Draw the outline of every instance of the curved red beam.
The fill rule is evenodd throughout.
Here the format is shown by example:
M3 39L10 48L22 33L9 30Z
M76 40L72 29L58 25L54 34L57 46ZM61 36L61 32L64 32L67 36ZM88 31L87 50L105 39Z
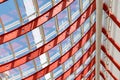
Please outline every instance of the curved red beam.
M86 80L92 80L95 75L95 68L91 73Z
M9 0L0 0L0 4L5 2Z
M70 1L66 0L61 0L61 2L60 2L56 5L54 6L49 10L45 13L36 18L24 25L20 26L20 27L9 32L4 34L0 35L0 44L2 44L9 41L14 39L32 30L41 25L55 16L63 10L73 2L75 0L68 0Z
M114 76L113 73L109 70L107 66L104 62L105 61L100 60L100 61L102 65L105 69L112 77L114 80L118 80L116 76L115 78L115 74Z
M73 80L80 80L88 73L95 63L95 56L88 65L86 68L85 66L85 69Z
M110 37L105 28L102 28L102 31L109 41L113 44L116 49L120 52L120 48L119 44L116 43L112 37Z
M61 42L76 30L78 30L76 29L80 27L78 26L81 26L85 21L94 11L96 6L95 7L95 2L93 2L86 10L82 15L81 13L81 16L72 24L64 31L52 40L41 47L37 49L34 51L33 51L26 55L21 57L21 58L16 59L10 62L0 65L0 72L3 72L19 66L29 61L34 59L47 51L51 49ZM95 25L96 24L92 25L95 26Z
M87 60L88 57L91 55L91 51L90 51L91 49L90 47L89 50L86 52L85 55L84 55L79 59L79 61L77 61L73 66L71 66L72 67L62 74L61 76L59 76L56 80L65 80L68 76L71 75L74 71L76 71L82 64L85 63L86 60ZM87 52L90 51L90 53ZM95 43L93 45L95 45ZM84 56L86 56L85 58ZM87 54L86 53L87 53ZM84 57L84 58L83 57Z
M102 71L100 71L100 74L103 79L106 80L106 78Z
M120 29L120 22L115 15L111 12L110 12L108 7L104 2L103 7L104 10L107 14L114 22L115 23L117 24Z
M112 62L117 68L120 72L120 66L110 54L109 54L104 45L102 45L101 48L102 50L106 55Z
M95 32L95 26L91 27L91 28L82 38L79 42L75 45L67 52L57 60L51 64L39 71L23 79L24 80L35 80L39 78L52 71L56 68L62 64L66 61L80 49L90 38L91 36L92 38L92 36ZM84 57L83 58L87 57L89 52L91 55L92 53L95 49L95 45L96 44L92 45L90 49L89 48L88 52L86 52Z

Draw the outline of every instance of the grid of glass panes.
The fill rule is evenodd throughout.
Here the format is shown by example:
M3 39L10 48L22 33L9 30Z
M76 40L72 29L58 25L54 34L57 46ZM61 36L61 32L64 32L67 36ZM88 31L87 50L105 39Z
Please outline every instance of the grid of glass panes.
M7 43L0 45L1 52L2 51L6 53L7 54L2 55L2 56L0 59L2 59L0 63L1 64L8 62L12 60L20 57L30 52L29 46L30 48L31 46L31 50L35 50L36 49L44 44L43 42L40 28L39 27L35 29L37 30L33 30L25 35L24 35L13 40ZM30 0L29 3L31 4L28 4L28 0L16 0L17 2L17 4L12 1L7 3L6 4L6 5L10 3L13 4L11 10L14 11L15 11L16 17L14 17L11 15L10 14L12 13L8 7L7 8L5 7L8 11L10 13L6 13L6 15L1 15L3 14L2 12L0 16L4 25L5 26L1 26L0 24L1 33L3 33L2 27L5 27L5 31L7 32L16 28L20 26L21 24L22 23L26 23L33 19L37 16L34 5L33 0ZM44 54L40 56L33 60L28 62L28 63L21 65L21 66L5 72L11 80L11 78L17 79L17 80L25 77L35 72L36 72L35 65L37 68L37 70L39 70L47 66L48 65L47 56ZM71 13L68 13L68 9L67 8L57 15L58 23L59 34L69 26L69 21L68 14L71 14L71 19L73 23L80 15L80 4L79 4L81 0L76 0L70 5ZM56 31L55 21L54 18L45 23L43 26L45 37L46 42L48 42L55 37L57 32ZM40 14L42 14L44 13L51 8L52 8L52 1L50 0L45 0L45 2L40 0L37 0ZM49 51L48 51L50 62L51 63L53 62L61 56L59 47L57 46L55 47ZM70 37L68 37L61 43L63 52L63 54L70 49L73 45L71 45L71 41ZM73 34L73 38L72 38L75 43L81 38L81 28L78 28ZM21 22L20 23L20 18L18 14L16 9L16 5L20 7L19 8L22 18L23 22ZM60 68L61 72L57 74L55 76L53 73L53 77L60 75L60 73L63 72L63 67L61 66L57 68ZM55 4L56 4L62 0L55 0ZM71 60L71 66L73 63L73 61L71 57L68 61ZM69 66L64 66L65 70L67 70ZM16 69L16 72L11 75L10 76L10 72L14 72ZM32 7L31 8L27 8L28 5L32 5ZM57 71L57 69L52 72L54 73L58 72ZM64 43L68 43L68 44L64 46ZM86 1L84 0L83 3L85 4ZM7 17L10 19L6 20L6 18ZM3 22L4 19L7 22ZM12 47L13 50L12 51L10 47ZM55 51L57 53L52 53ZM85 5L88 6L89 6L89 4ZM77 35L78 35L78 37L74 36ZM47 74L48 76L51 74ZM75 8L74 9L74 10L71 9ZM26 69L23 68L26 67ZM50 24L49 26L47 25ZM10 58L5 58L8 57ZM44 61L43 59L44 56ZM37 39L36 37L37 35ZM29 45L28 43L29 41ZM8 52L5 52L6 51ZM31 65L33 66L30 66Z

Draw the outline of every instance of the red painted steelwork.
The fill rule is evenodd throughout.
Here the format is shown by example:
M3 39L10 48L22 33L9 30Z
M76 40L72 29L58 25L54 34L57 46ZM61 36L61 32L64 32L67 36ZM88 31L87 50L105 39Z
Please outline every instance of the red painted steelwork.
M100 71L100 74L103 79L106 80L106 78L102 71Z
M31 52L28 54L22 57L7 63L0 65L0 72L3 72L19 66L29 61L34 59L47 51L51 49L61 42L76 30L78 30L76 29L80 27L79 26L83 24L85 21L92 13L95 9L96 5L95 7L95 3L94 1L82 15L81 13L81 16L72 24L64 31L52 40L36 50ZM94 25L95 27L95 24Z
M102 45L101 48L102 50L106 55L112 62L117 68L119 70L120 70L120 66L110 54L109 54L104 45Z
M84 67L86 68L73 80L80 80L88 73L95 63L95 56L88 65L89 66Z
M56 80L65 80L68 76L71 75L73 72L76 71L83 63L85 63L85 61L87 60L88 57L91 55L88 53L86 55L89 55L84 58L83 58L85 55L82 56L81 59L79 59L79 61L77 61L73 66L72 65L70 69L69 69L60 76ZM95 42L94 45L95 45ZM91 51L90 52L91 53ZM88 52L88 51L87 52Z
M91 73L86 80L92 80L95 75L95 68Z
M114 76L113 73L109 70L107 66L104 62L105 61L100 60L102 61L100 61L102 65L109 74L111 75L114 80L118 80L116 76L115 78L115 74Z
M41 25L55 16L63 10L73 2L75 0L68 0L70 1L66 0L61 0L61 2L60 2L52 8L45 13L41 15L33 20L24 25L20 26L20 27L9 32L4 34L0 35L0 44L2 44L9 41L14 39L32 30Z
M0 0L0 4L4 2L9 1L7 0Z
M67 52L57 60L51 64L39 71L35 73L30 76L29 76L22 80L35 80L41 77L50 72L56 68L60 65L64 63L66 61L80 49L90 38L91 36L92 38L92 36L95 32L95 25L92 27L91 28L83 37L80 41ZM86 52L83 58L86 58L86 56L87 58L89 51L91 55L92 53L95 49L95 45L96 44L92 45L90 49L89 48L88 52Z
M108 7L104 2L103 7L104 10L107 14L118 26L120 29L120 22L115 15L111 12L110 12Z
M102 28L102 31L109 41L113 44L116 49L120 52L120 48L119 44L116 43L112 37L110 37L105 28Z

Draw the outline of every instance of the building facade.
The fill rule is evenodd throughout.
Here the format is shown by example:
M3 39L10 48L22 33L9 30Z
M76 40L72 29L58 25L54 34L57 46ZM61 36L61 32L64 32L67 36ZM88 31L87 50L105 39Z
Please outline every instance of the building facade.
M0 41L0 79L3 80L91 80L95 78L96 61L95 56L96 58L96 27L97 27L96 23L96 19L98 15L96 13L96 0L11 0L5 1L7 0L1 0L0 3ZM119 45L114 41L119 38L111 38L109 34L113 35L116 30L114 30L114 27L109 23L114 21L120 23L118 20L116 21L116 16L108 12L112 11L111 6L111 0L107 0L109 1L103 2L103 7L102 24L101 28L102 32L101 31L102 36L101 43L101 50L100 71L100 80L105 80L103 79L112 80L116 80L120 79L119 76L112 75L118 71L114 72L115 68L120 69L117 62L112 59L112 57L116 58L115 55L111 56L106 53L112 53L114 48L120 49ZM110 46L112 43L113 47ZM108 26L111 25L111 27ZM111 30L111 34L110 31L108 31Z

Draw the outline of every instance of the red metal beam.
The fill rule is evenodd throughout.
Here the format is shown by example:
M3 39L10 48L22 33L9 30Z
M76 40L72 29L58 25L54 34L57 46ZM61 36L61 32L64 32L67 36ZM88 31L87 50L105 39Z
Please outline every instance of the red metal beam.
M95 63L95 56L88 65L89 66L84 67L86 68L73 80L80 80L88 73Z
M116 49L120 52L120 48L119 44L115 42L113 38L108 34L105 28L102 28L102 31L109 41L113 44Z
M4 2L9 1L7 0L0 0L0 4Z
M91 51L90 51L90 49L86 52L85 55L82 56L82 57L79 59L79 61L76 62L73 66L72 65L70 69L69 69L60 76L56 80L65 80L68 76L71 75L74 71L76 71L82 64L85 63L85 61L88 59L89 56L91 55L91 51L94 51L91 49ZM95 43L93 45L95 45ZM84 56L86 56L85 58ZM89 51L89 52L88 51ZM86 54L87 53L87 54ZM84 57L84 58L83 57Z
M49 10L47 12L43 14L31 21L26 24L19 27L18 28L11 31L7 33L0 35L0 44L2 44L9 41L14 39L32 30L41 25L55 16L63 10L73 2L75 0L68 0L70 1L66 0L61 0L58 4L54 6Z
M22 56L22 57L7 63L0 65L0 72L3 72L19 66L29 61L34 59L47 51L51 49L61 42L76 30L78 30L76 29L80 27L78 26L81 26L90 15L94 12L95 8L95 3L94 1L82 15L81 13L81 16L72 24L64 31L52 40L41 47L37 49L36 50L31 52L28 54L24 56ZM95 24L94 25L95 27Z
M102 50L106 55L112 62L117 68L120 72L120 66L110 54L109 54L104 45L102 45L101 48Z
M104 10L107 14L114 22L115 23L117 24L120 29L120 22L114 14L109 10L108 6L107 6L104 2L103 7Z
M90 30L86 33L80 41L67 52L57 60L51 64L39 71L29 76L22 80L35 80L39 78L52 71L60 65L64 63L66 61L80 49L90 38L91 36L92 38L92 36L95 32L95 26L96 25L92 26ZM88 53L87 51L82 59L87 57L89 52L90 52L91 55L92 53L95 49L95 45L96 44L92 45L90 49L89 48Z
M92 80L95 75L95 68L91 73L86 80Z
M106 80L106 78L102 71L100 71L100 74L103 79Z
M113 73L109 70L107 66L102 59L101 61L100 61L102 65L105 69L112 77L114 80L118 80L116 76L115 78L115 74L114 76ZM106 79L105 78L105 80L106 80Z

